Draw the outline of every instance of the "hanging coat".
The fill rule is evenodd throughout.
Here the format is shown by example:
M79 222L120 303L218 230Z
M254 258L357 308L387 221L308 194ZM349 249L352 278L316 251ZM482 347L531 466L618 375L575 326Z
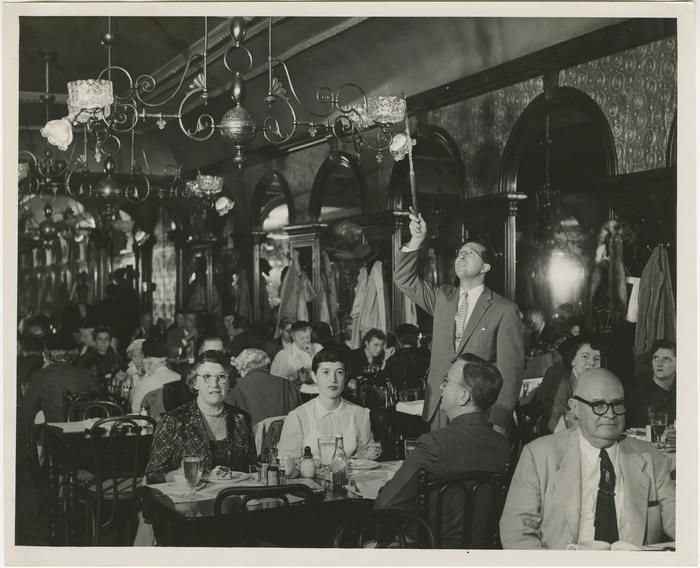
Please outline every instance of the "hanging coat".
M301 269L299 264L298 253L295 253L295 258L288 270L281 287L280 294L280 302L277 316L276 329L279 329L279 325L281 318L286 316L294 321L300 320L307 321L309 316L306 302L313 300L315 296L315 292L308 277Z
M363 266L360 269L357 278L357 284L355 287L355 293L351 313L353 320L351 343L353 349L359 348L361 339L360 324L360 317L361 311L364 301L368 283L368 275L367 268Z
M386 307L387 303L381 261L376 261L371 270L368 278L366 291L360 312L359 321L360 334L363 335L371 329L379 329L386 333L387 329Z
M245 269L241 269L238 274L237 285L238 283L237 298L237 311L238 315L246 318L249 322L253 322L253 314L251 298L248 282L248 278Z
M339 331L338 312L338 297L337 292L335 268L331 262L325 250L322 254L322 280L325 287L324 296L326 299L328 314L328 321L321 319L330 325L331 329L334 333Z
M639 286L638 317L635 334L635 354L640 355L648 351L655 340L664 338L676 341L676 310L667 251L664 247L658 246L653 251L642 273Z

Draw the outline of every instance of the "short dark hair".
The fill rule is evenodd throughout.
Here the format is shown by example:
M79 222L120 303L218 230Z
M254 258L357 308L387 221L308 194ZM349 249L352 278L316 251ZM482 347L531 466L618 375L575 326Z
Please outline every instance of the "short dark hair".
M657 351L660 349L667 349L673 351L675 357L676 355L676 343L672 340L665 338L661 338L663 339L658 339L654 341L651 348L651 352L652 356Z
M33 323L26 326L21 336L21 341L22 347L25 351L35 353L42 353L46 344L46 330L41 326Z
M278 329L283 329L286 325L290 324L293 325L295 320L292 318L288 316L282 316L279 322Z
M96 340L97 336L100 333L106 333L110 336L110 341L113 336L113 333L110 327L103 325L99 325L94 328L93 333L93 340L97 341Z
M469 353L465 353L460 356L458 360L464 362L463 371L463 380L465 385L470 392L473 400L480 409L485 411L493 405L497 399L503 384L503 379L501 373L495 365L478 356Z
M562 358L562 363L566 369L571 370L573 360L583 345L588 344L592 349L600 351L601 355L601 367L605 367L605 358L607 354L607 346L603 343L601 339L595 336L580 334L582 335L568 337L559 345L557 349Z
M333 335L332 330L328 324L324 322L320 322L312 325L312 333L313 341L317 343L323 344L331 340Z
M418 345L420 334L421 333L418 327L412 324L405 323L398 326L395 331L399 345L410 345L413 347L417 347Z
M342 363L345 369L348 367L347 358L343 350L332 347L327 347L318 352L314 357L312 361L312 371L315 373L322 362L337 362Z
M312 324L307 321L302 320L298 320L292 324L291 331L291 333L308 329L311 330L312 328Z
M366 332L362 339L362 344L365 345L373 339L379 339L386 342L386 336L384 332L376 328L373 328Z
M498 259L498 254L496 250L488 243L484 240L480 238L470 238L463 242L460 248L464 247L464 245L471 243L477 244L483 247L484 249L483 253L480 255L484 263L490 264L491 269L493 269Z

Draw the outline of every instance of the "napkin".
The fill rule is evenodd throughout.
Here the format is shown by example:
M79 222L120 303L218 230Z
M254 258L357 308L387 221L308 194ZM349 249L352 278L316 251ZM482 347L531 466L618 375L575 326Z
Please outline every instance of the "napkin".
M421 416L423 412L424 400L415 400L417 401L402 402L398 402L396 406L396 411L399 412L412 415Z

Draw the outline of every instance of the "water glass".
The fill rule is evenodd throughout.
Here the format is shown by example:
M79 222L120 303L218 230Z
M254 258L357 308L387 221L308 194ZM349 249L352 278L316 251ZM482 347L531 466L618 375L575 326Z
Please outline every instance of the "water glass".
M652 433L652 442L658 445L662 443L663 436L668 424L668 413L653 411L649 413L649 421Z
M182 457L182 467L186 481L191 490L190 495L194 495L202 475L203 471L203 463L204 459L201 454L189 454Z
M332 461L333 455L335 451L335 444L336 442L334 437L318 437L319 456L321 461L321 465L324 470L326 470L330 468Z
M417 439L407 438L405 439L404 440L404 455L406 459L408 458L411 453L415 450L417 443Z

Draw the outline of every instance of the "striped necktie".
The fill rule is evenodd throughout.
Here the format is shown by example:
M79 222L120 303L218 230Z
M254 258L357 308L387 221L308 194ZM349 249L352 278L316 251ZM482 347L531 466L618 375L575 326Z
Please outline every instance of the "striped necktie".
M455 316L455 351L457 351L461 342L461 341L466 323L466 319L469 309L469 294L465 293L462 302L459 304L457 312Z

